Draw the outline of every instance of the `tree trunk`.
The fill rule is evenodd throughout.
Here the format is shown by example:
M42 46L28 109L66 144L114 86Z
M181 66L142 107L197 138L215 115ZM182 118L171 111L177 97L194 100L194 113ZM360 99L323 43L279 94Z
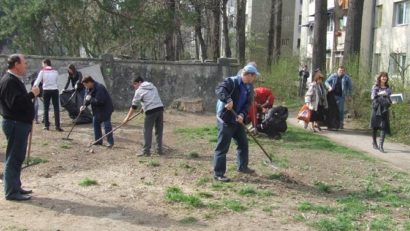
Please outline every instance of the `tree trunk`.
M221 4L220 0L213 0L212 14L213 18L212 23L212 32L211 43L213 60L216 61L220 56L220 28L221 8Z
M167 29L164 42L165 46L165 59L169 61L173 61L176 60L175 43L175 35L174 37L175 32L175 28L173 26ZM175 0L167 0L166 3L166 5L169 9L171 13L171 20L175 21Z
M267 65L267 66L270 71L273 60L274 43L275 27L274 25L275 21L275 10L276 0L271 0L270 23L269 25L268 38L268 46Z
M237 32L237 46L238 52L237 50L239 64L244 67L245 61L245 48L246 39L245 34L246 14L246 0L237 0L237 20L236 24Z
M326 30L327 24L327 0L315 0L315 10L314 33L313 51L312 56L312 70L319 68L324 74L326 71L326 38L327 28ZM313 74L312 77L313 79Z
M346 29L345 41L344 52L344 56L343 60L346 61L351 57L355 55L359 55L360 51L361 33L362 20L363 6L363 0L350 0L349 3L347 22Z
M275 59L279 58L280 54L281 54L281 38L282 40L281 33L282 15L282 0L277 0L277 14L275 26Z
M200 5L196 4L194 4L195 11L197 15L196 16L195 31L195 35L199 43L201 54L202 61L205 61L207 58L207 47L204 39L202 33L202 22L201 18L202 14L201 13L201 9Z
M223 31L225 50L225 55L226 57L230 57L232 56L231 52L229 35L228 20L227 13L227 9L226 7L228 0L222 0L221 11L222 11L223 25Z

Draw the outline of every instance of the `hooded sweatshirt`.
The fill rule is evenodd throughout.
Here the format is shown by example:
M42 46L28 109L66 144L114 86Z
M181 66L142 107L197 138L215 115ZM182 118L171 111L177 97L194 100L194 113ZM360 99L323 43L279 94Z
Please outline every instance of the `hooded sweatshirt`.
M151 110L158 108L163 108L163 104L161 100L156 87L150 82L144 81L135 92L132 102L133 107L134 106L138 106L139 102L141 102L142 106L143 109L145 113L149 112Z

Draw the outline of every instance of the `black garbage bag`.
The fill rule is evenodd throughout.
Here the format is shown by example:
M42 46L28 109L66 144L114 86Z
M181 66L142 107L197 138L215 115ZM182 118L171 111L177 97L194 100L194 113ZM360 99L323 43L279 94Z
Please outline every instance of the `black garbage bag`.
M266 113L265 118L262 122L262 123L257 125L257 131L260 132L267 134L270 137L275 137L279 136L287 130L287 125L286 121L288 117L288 111L287 107L281 106L277 106L272 108Z
M80 93L80 92L74 89L70 90L67 90L63 91L60 95L60 102L62 107L66 109L68 113L70 118L73 119L73 123L80 124L84 124L91 123L92 121L92 115L89 109L87 108L84 110L76 121L74 121L75 119L78 115L80 111L80 107L82 106L83 102L83 98Z
M327 112L326 110L325 118L324 122L328 129L338 129L340 125L339 111L337 105L335 98L334 92L332 91L327 94L328 108Z

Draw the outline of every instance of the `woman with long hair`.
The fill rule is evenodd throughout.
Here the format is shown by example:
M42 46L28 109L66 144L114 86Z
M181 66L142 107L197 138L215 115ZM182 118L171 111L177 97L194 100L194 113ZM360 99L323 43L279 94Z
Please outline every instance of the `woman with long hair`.
M389 108L391 104L390 96L392 93L390 86L389 88L388 79L389 81L388 73L384 72L380 72L377 78L376 84L372 88L371 98L372 100L372 112L370 126L372 128L373 148L380 150L382 152L384 152L384 148L383 146L386 133L390 135L389 112ZM379 144L377 144L377 132L380 128L380 137Z
M326 94L326 89L323 83L324 78L323 74L319 71L315 73L314 77L314 81L310 83L309 88L305 95L305 103L307 103L312 113L310 121L312 124L312 129L315 133L316 132L315 128L317 128L321 130L319 125L318 122L320 121L324 121L325 111L328 107L327 99Z

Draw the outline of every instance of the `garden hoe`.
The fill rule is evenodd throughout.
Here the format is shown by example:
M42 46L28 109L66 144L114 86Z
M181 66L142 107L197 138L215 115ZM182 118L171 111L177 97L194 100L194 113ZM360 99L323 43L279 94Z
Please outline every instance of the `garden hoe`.
M100 138L88 145L88 147L90 147L96 144L102 140L107 136L115 131L133 119L143 112L142 110L140 111L134 115L132 116L126 121L122 123L113 129L109 132L104 135ZM92 149L88 152L93 152Z
M79 114L77 116L74 120L74 123L71 128L67 136L68 137L64 137L61 139L65 140L69 140L70 141L73 139L69 138L69 137L77 123L76 123L78 119L81 115L82 113L85 109L84 110L80 110Z

